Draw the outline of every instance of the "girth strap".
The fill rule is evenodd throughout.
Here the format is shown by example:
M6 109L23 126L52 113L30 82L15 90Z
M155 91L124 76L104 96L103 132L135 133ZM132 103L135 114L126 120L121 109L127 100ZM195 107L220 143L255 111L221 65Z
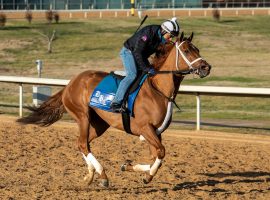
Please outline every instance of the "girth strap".
M130 127L130 116L128 112L124 111L120 114L122 114L122 121L125 132L130 133L128 134L132 134Z

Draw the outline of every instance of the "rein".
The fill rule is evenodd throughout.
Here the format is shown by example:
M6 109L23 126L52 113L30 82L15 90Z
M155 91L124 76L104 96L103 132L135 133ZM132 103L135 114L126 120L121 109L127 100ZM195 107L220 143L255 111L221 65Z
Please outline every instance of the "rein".
M168 101L173 103L177 108L180 112L181 110L179 106L178 106L174 99L175 97L175 95L174 95L170 97L168 97L160 91L155 87L154 86L152 82L151 83L150 79L147 79L149 84L155 92L156 92L161 96L168 100Z
M156 71L155 74L170 74L181 75L185 75L192 74L197 70L182 70L184 71L176 70L172 70L168 71L170 70L166 71L165 70L163 71Z

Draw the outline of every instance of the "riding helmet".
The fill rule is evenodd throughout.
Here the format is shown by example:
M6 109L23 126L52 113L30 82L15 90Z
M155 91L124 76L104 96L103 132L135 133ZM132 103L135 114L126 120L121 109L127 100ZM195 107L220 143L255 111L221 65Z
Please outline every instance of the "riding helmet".
M179 35L180 27L178 23L177 24L177 19L178 18L174 17L172 19L164 21L161 25L162 30L163 29L165 35L165 33L169 33L173 35L173 36L177 36Z

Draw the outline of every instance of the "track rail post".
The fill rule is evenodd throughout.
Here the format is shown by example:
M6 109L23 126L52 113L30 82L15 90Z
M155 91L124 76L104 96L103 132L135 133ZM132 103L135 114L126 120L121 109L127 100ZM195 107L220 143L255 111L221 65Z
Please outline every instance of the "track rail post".
M19 116L22 117L23 115L23 85L21 82L19 85Z
M200 94L198 93L196 93L196 97L197 109L196 114L197 112L196 117L196 130L199 131L200 129L201 113L200 109L201 110Z

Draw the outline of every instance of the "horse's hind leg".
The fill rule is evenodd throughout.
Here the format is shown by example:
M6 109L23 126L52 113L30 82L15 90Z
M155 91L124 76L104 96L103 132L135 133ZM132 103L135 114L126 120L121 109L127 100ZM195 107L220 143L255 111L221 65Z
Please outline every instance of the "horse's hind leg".
M89 126L87 133L81 131L81 133L79 139L79 146L80 150L83 154L83 156L88 166L89 174L83 179L89 183L90 184L92 183L95 171L99 174L99 178L100 180L101 186L105 187L109 187L109 182L107 176L103 167L90 151L90 145L89 145L92 140L100 136L108 129L109 125L96 114L93 110L89 108L88 122ZM86 141L87 143L87 152L86 150L84 145Z
M89 121L90 119L88 115L88 112L85 113L77 116L76 114L73 114L73 117L77 122L80 134L78 140L78 146L79 150L82 154L87 164L89 173L87 176L85 176L84 180L88 182L88 184L91 184L93 180L94 174L96 170L94 165L92 163L88 156L90 154L89 135L90 124Z
M89 184L92 182L95 170L98 173L101 179L103 187L104 186L108 186L108 184L107 177L103 168L101 165L90 151L89 140L89 136L90 124L91 120L95 120L94 119L91 113L91 112L95 112L89 108L87 104L84 104L84 101L81 100L81 98L75 99L75 98L71 100L70 96L72 96L68 94L68 90L63 97L63 103L65 107L68 112L72 117L77 122L80 134L78 140L78 147L84 158L88 166L89 173L90 175L86 178Z
M93 111L90 113L89 111L89 113L91 116L90 126L89 133L89 143L96 138L102 135L109 127L109 125L103 120ZM85 159L88 165L89 174L85 176L84 180L88 182L88 184L91 184L93 180L95 169L91 162L89 164L87 157L84 156ZM100 175L101 185L105 187L109 186L109 182L104 169L103 171Z

